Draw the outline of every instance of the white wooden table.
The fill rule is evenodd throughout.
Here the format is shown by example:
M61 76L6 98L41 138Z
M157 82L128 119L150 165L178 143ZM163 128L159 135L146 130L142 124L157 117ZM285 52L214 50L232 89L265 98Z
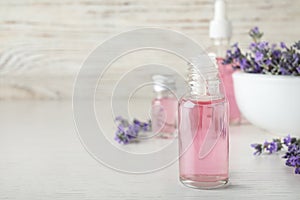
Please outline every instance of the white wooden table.
M231 127L230 171L231 177L231 183L226 189L212 190L197 190L184 187L178 180L178 163L158 172L144 175L138 175L122 174L107 168L100 164L89 155L82 146L75 132L70 102L21 102L0 102L0 199L93 199L206 199L245 199L300 199L300 176L293 174L292 168L286 167L280 155L254 157L249 145L254 142L262 142L266 139L271 139L274 135L269 134L255 127L248 125Z

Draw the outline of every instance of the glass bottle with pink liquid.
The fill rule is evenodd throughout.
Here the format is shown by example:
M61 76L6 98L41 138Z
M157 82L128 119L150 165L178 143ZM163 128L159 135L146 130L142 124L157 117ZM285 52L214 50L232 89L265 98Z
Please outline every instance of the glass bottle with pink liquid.
M196 65L194 63L190 65L188 77L189 92L180 99L178 111L179 115L178 129L179 143L179 162L180 180L184 185L195 188L204 189L218 188L228 183L229 177L229 138L228 103L222 89L221 82L219 78L217 69L212 69L215 67L213 62L204 57L199 60ZM200 74L201 67L205 73Z
M152 125L152 129L153 133L159 137L164 138L172 138L176 135L177 127L177 121L178 101L175 95L175 90L176 90L174 77L170 75L155 75L152 77L154 84L153 88L154 92L154 98L152 101L151 113Z
M217 64L222 82L223 82L226 94L227 100L228 100L230 109L229 118L231 124L240 124L241 120L241 115L239 110L235 99L234 88L233 82L232 75L234 71L231 65L224 65L223 60L226 55L226 52L229 48L230 39L232 34L232 29L231 22L227 19L226 10L226 2L223 0L215 0L215 4L214 8L215 10L214 15L214 19L210 22L210 26L209 35L212 41L212 46L207 49L209 55L213 56L217 58Z

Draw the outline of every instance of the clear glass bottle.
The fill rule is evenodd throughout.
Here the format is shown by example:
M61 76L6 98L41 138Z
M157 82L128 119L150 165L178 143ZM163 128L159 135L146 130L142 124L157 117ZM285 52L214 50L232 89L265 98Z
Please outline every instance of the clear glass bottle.
M179 148L179 160L180 180L184 185L195 188L203 189L218 188L228 183L229 175L229 139L228 104L224 94L220 90L220 85L221 83L217 74L214 74L209 77L201 77L195 66L191 65L189 69L188 81L190 89L188 94L181 98L179 102L179 120L178 124Z
M176 89L175 84L174 78L169 75L154 75L152 78L154 82L154 98L152 101L151 113L152 125L152 129L155 134L159 137L166 138L172 138L176 135L177 125L178 101L174 94Z
M226 13L226 4L224 0L215 0L215 6L214 19L210 23L210 30L209 34L212 41L212 45L207 50L210 56L214 56L217 60L217 64L221 79L223 82L226 94L227 100L228 100L230 109L229 118L231 124L239 124L241 121L241 115L236 102L235 97L233 83L232 75L234 71L231 65L224 65L223 62L225 55L226 57L226 52L230 47L230 40L232 33L232 27L230 22L227 18Z
M241 114L237 105L235 97L232 75L234 71L231 65L224 65L223 62L226 50L229 49L229 40L218 40L216 39L212 41L214 45L207 50L211 53L208 55L216 57L217 66L219 71L220 77L222 81L223 82L227 100L228 100L230 109L229 110L229 119L231 124L240 124L241 122Z

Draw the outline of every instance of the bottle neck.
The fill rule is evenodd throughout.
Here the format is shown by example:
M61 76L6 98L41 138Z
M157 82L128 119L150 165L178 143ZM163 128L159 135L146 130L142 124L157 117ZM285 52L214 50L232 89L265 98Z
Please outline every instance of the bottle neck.
M208 47L208 52L210 55L214 55L217 58L224 58L226 55L226 51L229 49L230 45L230 39L228 38L213 38L212 41L212 45L209 49Z
M190 65L187 79L188 79L189 90L189 94L193 99L197 99L212 100L223 98L224 96L220 91L220 85L221 83L219 79L218 74L213 74L210 76L204 78L199 72L194 65Z
M164 75L158 74L160 75L153 75L152 77L154 85L153 84L153 89L155 97L156 98L169 98L174 97L174 92L176 92L176 85L174 77L171 75Z
M171 91L167 90L164 90L160 91L154 91L154 98L158 99L165 98L173 98L175 97L173 93Z

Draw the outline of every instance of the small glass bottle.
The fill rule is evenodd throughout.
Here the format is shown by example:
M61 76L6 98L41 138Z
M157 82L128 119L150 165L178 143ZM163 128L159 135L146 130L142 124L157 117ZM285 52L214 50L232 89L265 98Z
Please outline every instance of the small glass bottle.
M223 82L226 94L227 100L228 100L230 109L229 118L231 124L239 124L241 121L241 115L236 102L235 97L233 83L232 75L234 71L231 65L224 65L223 60L226 55L226 51L230 48L230 40L232 33L232 27L230 22L227 18L226 13L226 4L224 0L215 0L215 6L214 19L210 22L210 26L209 35L212 40L212 46L207 49L209 55L216 57L217 61L217 64L219 71L221 79Z
M152 125L152 129L155 134L160 137L165 138L172 138L175 136L177 128L177 122L178 102L176 97L174 94L176 89L175 84L174 78L169 75L154 75L152 78L154 82L154 86L153 86L155 98L152 101L151 113Z
M216 72L207 77L200 76L199 72L194 65L190 65L188 78L189 88L189 93L180 99L179 104L179 120L178 124L179 148L179 160L180 180L184 185L195 188L204 189L218 188L228 183L229 176L228 172L229 164L229 137L228 104L224 94L220 90L220 81Z

